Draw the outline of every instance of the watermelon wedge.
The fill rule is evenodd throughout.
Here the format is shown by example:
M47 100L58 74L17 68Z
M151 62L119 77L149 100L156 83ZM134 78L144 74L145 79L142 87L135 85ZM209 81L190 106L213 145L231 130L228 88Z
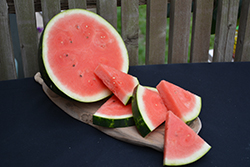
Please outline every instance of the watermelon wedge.
M180 118L186 123L188 124L198 117L199 114L201 109L201 98L198 96L178 86L164 80L162 80L156 87L166 107L170 110L176 115Z
M135 88L134 95L132 101L132 110L135 123L136 126L140 134L144 137L146 136L164 122L166 118L167 110L156 88L148 87L140 85L139 85Z
M94 72L102 81L113 93L115 95L120 99L123 104L126 105L129 101L133 94L134 89L139 83L139 82L136 77L133 76L118 70L112 67L102 64L100 64L95 70Z
M114 95L104 103L96 112L93 116L93 124L105 127L113 128L124 127L133 126L134 124L134 122L132 112L131 103L127 105L125 105Z
M48 86L57 93L59 92L75 100L82 102L92 102L100 100L108 96L112 93L94 73L94 71L100 63L110 66L125 73L128 72L129 65L127 49L120 35L108 22L98 15L87 10L81 9L69 9L58 14L51 19L47 25L43 33L39 51L41 58L40 67L42 76Z
M191 163L201 158L202 157L210 150L211 146L208 144L197 134L186 124L178 117L170 111L168 111L166 118L165 124L164 157L164 165L173 166L183 165Z

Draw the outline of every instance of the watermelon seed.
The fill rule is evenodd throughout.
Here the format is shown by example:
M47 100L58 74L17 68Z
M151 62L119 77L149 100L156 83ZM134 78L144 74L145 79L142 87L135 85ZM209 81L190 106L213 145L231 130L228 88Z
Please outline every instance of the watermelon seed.
M90 37L86 36L86 40L87 39Z
M68 41L71 43L72 43L72 40Z
M76 25L76 29L79 29L81 27L78 25Z
M115 77L112 78L115 79Z
M80 76L81 77L82 77L81 73Z
M66 54L66 57L68 57L68 54Z
M75 67L75 64L71 65L74 67Z

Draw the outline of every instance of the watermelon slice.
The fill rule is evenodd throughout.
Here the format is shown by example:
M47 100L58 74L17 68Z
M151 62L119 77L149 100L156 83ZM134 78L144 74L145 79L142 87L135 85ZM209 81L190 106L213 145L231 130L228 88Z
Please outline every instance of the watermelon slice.
M42 77L51 89L55 91L56 93L61 92L71 98L83 102L92 102L100 100L108 96L112 93L102 82L100 79L95 76L94 71L100 63L110 66L127 74L129 66L127 49L120 35L108 22L98 15L92 12L82 9L69 9L58 14L51 19L44 30L42 37L42 41L40 44L40 52L42 60L40 64Z
M144 137L154 130L155 129L161 124L165 121L166 116L167 112L167 109L164 104L156 88L148 87L140 85L138 85L135 89L134 93L134 97L132 100L132 110L135 123L136 126L140 134Z
M199 159L203 156L210 150L211 146L208 144L197 134L186 124L178 117L170 111L168 111L167 114L165 124L164 157L164 165L172 166L183 165L191 163Z
M178 86L164 80L162 80L156 87L166 107L170 110L176 115L180 118L186 123L188 124L192 122L199 115L201 108L201 98L198 96Z
M102 81L113 93L115 95L119 98L124 105L125 105L128 103L130 98L132 97L134 89L139 83L139 82L136 77L133 76L118 70L112 67L102 64L100 64L95 70L94 72Z
M104 103L96 112L93 116L93 124L111 128L126 127L134 125L134 122L132 112L131 103L127 105L125 105L114 95Z

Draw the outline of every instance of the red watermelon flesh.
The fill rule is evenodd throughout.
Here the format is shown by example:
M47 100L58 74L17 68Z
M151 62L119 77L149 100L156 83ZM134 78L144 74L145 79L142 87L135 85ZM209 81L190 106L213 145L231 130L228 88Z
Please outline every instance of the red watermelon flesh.
M46 27L43 36L43 60L47 73L56 86L63 92L69 96L77 100L87 102L97 101L110 95L111 93L103 83L95 76L94 71L95 69L100 63L108 65L116 69L124 72L128 72L128 54L124 43L122 39L115 29L105 20L98 15L89 11L81 9L71 9L60 13L53 18L51 20Z
M125 127L134 125L134 122L132 112L131 103L125 105L114 95L108 99L96 112L93 116L93 124L98 125L105 127L114 128L121 127Z
M135 120L135 124L140 134L144 137L154 130L165 121L166 115L168 109L165 106L156 88L139 85L135 89L134 93L134 97L132 99L132 109L134 120Z
M165 125L165 133L164 154L164 165L182 165L191 163L199 159L203 156L210 150L211 146L208 144L185 123L171 111L168 111L166 118Z
M178 86L164 80L162 80L156 87L162 99L167 108L180 118L186 123L188 123L194 120L199 115L201 108L201 98L198 96Z
M134 89L139 83L136 77L133 76L116 69L110 66L104 65L105 64L100 64L94 71L95 73L102 81L113 93L124 105L126 105L131 97L132 97Z

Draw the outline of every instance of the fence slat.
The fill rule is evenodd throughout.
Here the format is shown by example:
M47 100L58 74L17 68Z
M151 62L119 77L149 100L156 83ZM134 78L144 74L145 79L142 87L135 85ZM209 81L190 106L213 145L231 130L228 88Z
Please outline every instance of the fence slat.
M11 40L9 24L8 11L8 7L6 1L0 1L0 11L1 15L0 20L0 54L1 52L0 61L0 81L2 80L15 79L17 78L16 69L15 71L14 57L12 44Z
M122 37L126 45L128 51L129 57L129 61L130 65L137 65L138 63L138 40L139 34L138 36L139 30L139 0L128 0L124 1L121 1L121 26L122 24L121 31Z
M146 55L145 60L146 60L145 64L164 64L165 62L165 55L166 35L166 28L167 4L167 0L159 0L155 1L151 0L147 0L147 8L146 35Z
M236 53L235 56L235 61L250 61L250 1L248 0L242 0L242 5L240 17L239 30L237 41Z
M68 0L68 3L69 9L78 8L86 9L87 7L87 0Z
M108 21L116 30L117 28L117 0L96 0L97 11L97 15L98 14Z
M237 20L239 4L239 0L222 0L218 1L218 6L216 24L215 36L214 47L213 61L216 62L228 62L232 61L233 51L233 50L235 35Z
M190 62L207 62L208 60L208 54L210 43L211 27L212 21L211 23L213 12L213 6L214 0L195 0L193 4L193 19L192 32L191 49L190 58Z
M168 63L187 63L188 55L189 42L190 26L192 0L175 0L170 2L170 21L169 38Z
M22 58L23 66L24 77L31 77L35 75L35 73L39 71L38 62L38 33L36 27L35 13L34 6L34 1L32 0L21 0L23 1L18 0L14 0L16 12L17 25L20 43L21 54Z
M50 19L54 17L54 16L60 12L61 12L61 9L60 0L41 0L41 5L42 9L43 17L44 26L46 26Z

